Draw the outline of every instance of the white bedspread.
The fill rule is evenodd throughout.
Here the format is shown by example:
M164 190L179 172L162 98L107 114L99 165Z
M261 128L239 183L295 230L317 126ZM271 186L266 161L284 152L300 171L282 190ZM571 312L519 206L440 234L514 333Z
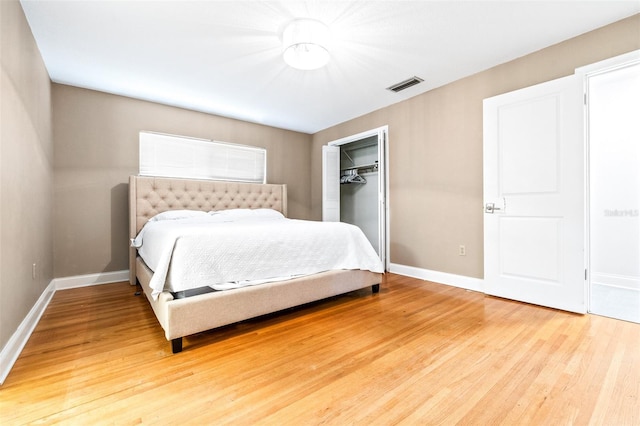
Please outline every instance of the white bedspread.
M338 269L359 269L382 273L384 269L378 256L360 229L353 225L337 222L322 222L287 219L278 214L256 215L245 212L241 214L214 213L186 219L151 221L147 223L133 242L143 260L154 272L150 283L154 298L164 290L176 292L204 286L209 286L217 290L222 290L284 279Z

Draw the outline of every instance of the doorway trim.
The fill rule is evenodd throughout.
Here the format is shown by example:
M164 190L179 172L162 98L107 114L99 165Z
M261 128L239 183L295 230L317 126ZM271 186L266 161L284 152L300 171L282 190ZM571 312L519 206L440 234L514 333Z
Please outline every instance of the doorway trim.
M592 283L591 250L591 222L590 207L591 201L590 172L590 149L591 145L590 141L589 122L589 78L610 72L640 63L640 50L636 50L630 52L577 68L575 70L575 74L580 78L583 83L584 103L583 107L584 113L584 139L585 153L584 157L585 171L584 180L585 184L584 189L584 230L585 246L584 257L586 288L587 286L586 296L587 312L592 314Z
M356 134L338 139L327 143L330 146L339 146L351 143L363 139L374 136L378 136L378 144L382 143L382 155L379 159L384 163L380 164L378 169L382 171L383 187L383 195L381 201L383 203L384 217L384 267L387 272L390 267L390 214L389 210L390 201L388 164L389 166L389 149L388 124L380 127L369 130ZM380 145L378 149L380 152Z

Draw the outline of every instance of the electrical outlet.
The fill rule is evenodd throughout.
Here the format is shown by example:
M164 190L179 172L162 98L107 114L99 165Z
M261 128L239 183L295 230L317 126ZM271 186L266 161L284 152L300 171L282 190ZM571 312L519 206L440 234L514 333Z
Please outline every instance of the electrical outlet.
M36 279L37 268L37 264L35 263L33 263L32 266L32 279Z
M466 249L465 245L460 245L459 248L459 256L466 256Z

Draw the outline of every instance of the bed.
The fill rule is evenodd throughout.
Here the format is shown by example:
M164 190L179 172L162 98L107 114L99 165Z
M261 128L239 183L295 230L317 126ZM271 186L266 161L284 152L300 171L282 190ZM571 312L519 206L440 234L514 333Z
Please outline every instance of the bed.
M181 352L183 347L183 337L230 324L371 286L373 293L378 293L383 273L364 269L336 269L293 278L223 290L194 291L181 297L182 293L160 289L152 283L154 272L140 256L134 242L149 219L165 212L190 211L202 211L210 214L235 209L267 209L287 215L287 198L286 185L245 183L142 176L129 176L129 203L130 209L129 232L132 244L130 251L130 282L133 286L139 283L171 345L173 353ZM200 287L195 282L193 287Z

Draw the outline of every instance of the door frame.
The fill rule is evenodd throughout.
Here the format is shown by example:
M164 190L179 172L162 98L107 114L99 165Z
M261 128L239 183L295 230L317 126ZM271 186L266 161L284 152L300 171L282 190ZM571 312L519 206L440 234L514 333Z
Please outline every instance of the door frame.
M390 226L389 201L390 197L389 188L389 175L388 171L389 159L389 151L388 124L380 127L338 139L327 143L330 146L340 146L374 136L378 136L379 180L381 182L378 199L379 211L383 213L384 219L379 225L379 231L384 243L380 246L383 256L384 269L388 271L390 267ZM382 149L382 155L379 154Z
M640 63L640 50L636 50L575 69L575 73L583 82L584 103L583 107L584 111L584 133L585 155L584 160L585 164L584 189L585 193L584 202L584 231L585 239L584 243L585 247L584 258L586 282L586 298L587 312L591 313L592 298L591 261L591 224L590 205L591 201L590 172L590 143L589 120L589 78Z

